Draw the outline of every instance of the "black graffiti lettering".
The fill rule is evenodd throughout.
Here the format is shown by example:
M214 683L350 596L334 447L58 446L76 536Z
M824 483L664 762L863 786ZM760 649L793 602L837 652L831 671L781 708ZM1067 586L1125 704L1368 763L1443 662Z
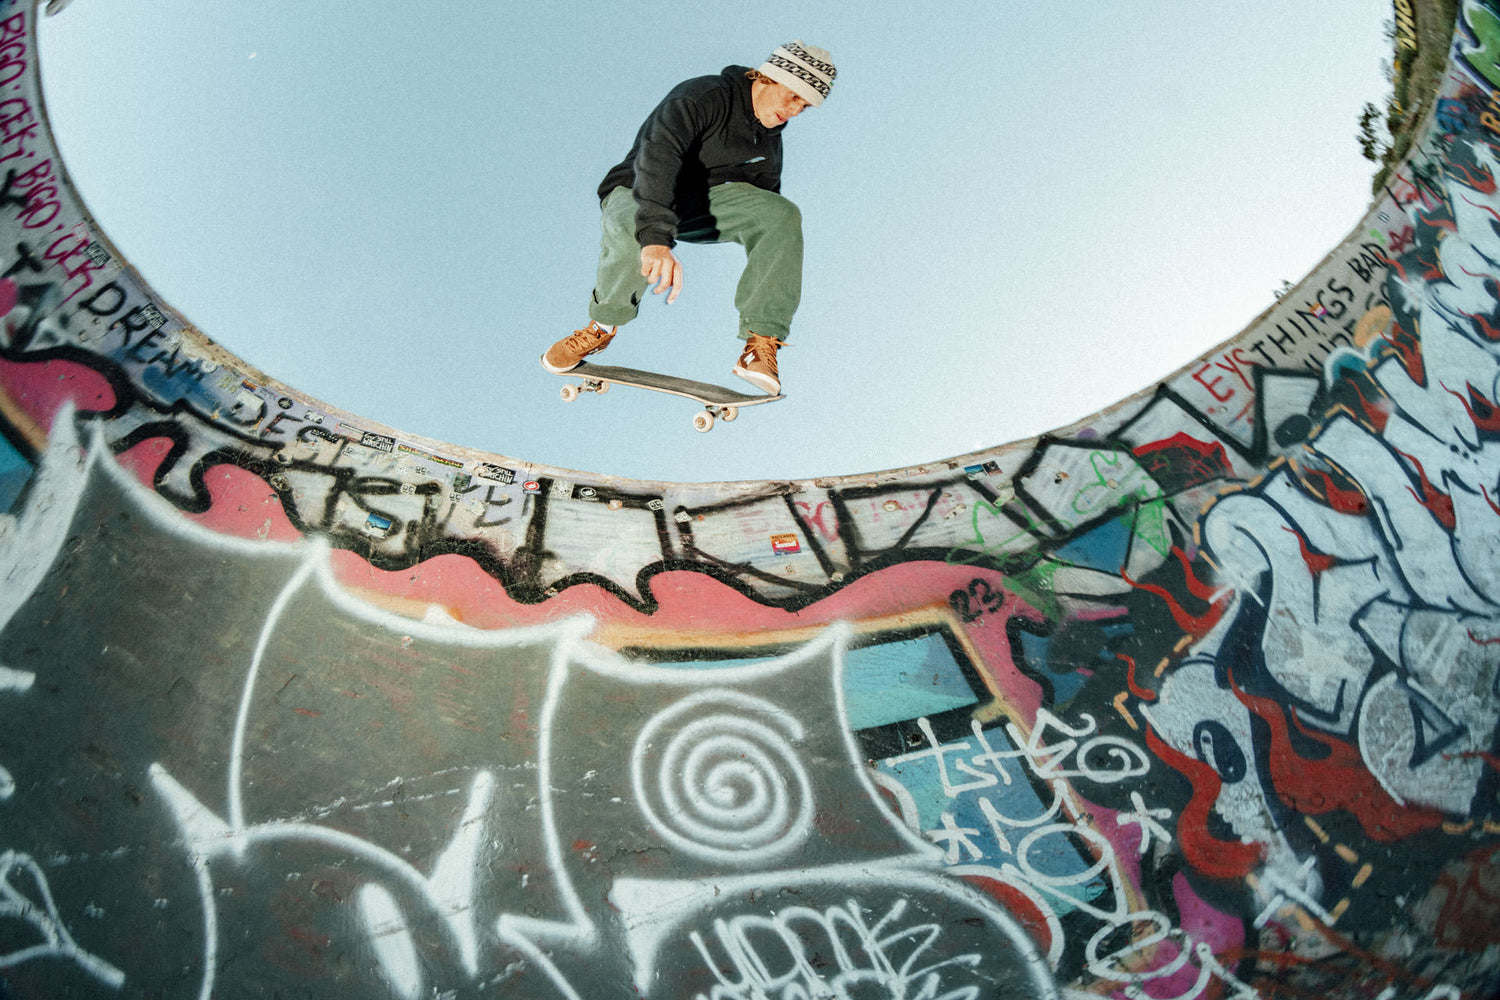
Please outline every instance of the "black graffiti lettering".
M1330 278L1326 285L1327 289L1335 293L1340 298L1345 300L1350 304L1354 303L1356 296L1351 286L1339 284L1338 278ZM1319 301L1323 301L1320 292ZM1338 315L1342 316L1342 311Z
M151 360L143 354L148 349L154 347L161 343L166 338L160 331L152 330L125 351L125 356L130 360L143 364L149 364Z
M1352 292L1347 297L1340 295L1327 295L1331 288L1320 289L1316 297L1316 303L1325 310L1326 315L1320 317L1313 315L1321 323L1325 323L1330 320L1337 321L1343 318L1347 311L1349 302L1352 302ZM1334 284L1331 279L1329 285Z
M1271 357L1264 349L1262 345L1264 341L1258 340L1248 346L1247 350L1257 353L1262 359L1267 367L1274 367L1275 363Z
M1281 335L1279 337L1274 334L1268 334L1267 339L1272 346L1276 347L1283 357L1291 354L1290 346L1296 343L1296 335L1285 331L1279 323L1275 327L1276 332Z
M13 207L24 210L29 201L29 196L22 196L14 192L19 178L14 168L7 170L3 181L0 185L0 207Z
M950 594L949 603L962 623L969 623L978 619L982 614L971 607L970 599L967 591L963 589L956 589Z
M24 269L36 273L42 271L45 265L33 255L29 246L23 242L17 242L16 247L17 260L6 269L0 277L10 278Z
M132 335L146 330L150 336L159 325L152 314L156 310L138 306L132 308L111 323L109 328L112 332L118 328L123 333L123 345L130 346Z
M1349 266L1359 277L1364 282L1369 283L1377 271L1389 266L1383 248L1376 244L1364 243L1359 256L1350 259Z
M284 412L276 414L262 431L262 437L270 437L276 434L284 434L284 431L279 430L279 426L283 421L287 421L295 423L303 423L302 418L296 417Z
M515 499L507 493L496 497L496 487L490 485L486 490L484 501L485 509L475 520L474 524L475 528L483 528L499 526L510 522L513 518L509 516L495 520L489 520L488 515L491 508L500 508L508 505Z
M961 621L967 623L978 619L982 614L995 612L1003 605L1005 597L1004 593L996 591L989 581L981 577L976 577L970 581L966 589L957 589L950 594L949 604L959 616Z
M80 301L79 308L99 317L107 317L113 314L123 307L127 296L127 291L111 280L103 285L92 295ZM101 301L107 294L112 296L107 305L101 305Z

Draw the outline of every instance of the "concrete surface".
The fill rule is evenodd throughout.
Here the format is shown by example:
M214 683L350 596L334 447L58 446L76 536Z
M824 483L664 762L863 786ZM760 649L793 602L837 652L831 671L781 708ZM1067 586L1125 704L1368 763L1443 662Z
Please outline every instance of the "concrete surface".
M41 110L32 3L0 1L0 430L0 502L13 505L0 537L0 989L12 997L805 997L1480 998L1500 987L1500 809L1496 731L1500 653L1500 11L1493 0L1463 2L1442 95L1422 137L1347 240L1244 332L1155 387L1055 434L921 467L822 481L692 484L628 481L546 468L379 428L266 379L189 328L119 256L69 186Z

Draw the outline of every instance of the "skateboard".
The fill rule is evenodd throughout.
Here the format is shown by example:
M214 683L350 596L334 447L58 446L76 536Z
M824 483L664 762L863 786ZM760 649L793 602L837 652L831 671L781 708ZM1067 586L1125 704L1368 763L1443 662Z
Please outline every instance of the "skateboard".
M585 362L570 371L561 374L564 378L580 378L583 383L566 385L561 390L562 400L571 402L584 392L605 393L612 384L636 387L690 398L704 405L704 411L693 415L693 427L700 432L711 431L716 419L734 421L742 407L785 399L783 394L746 394L721 386L668 375L616 366L592 364Z

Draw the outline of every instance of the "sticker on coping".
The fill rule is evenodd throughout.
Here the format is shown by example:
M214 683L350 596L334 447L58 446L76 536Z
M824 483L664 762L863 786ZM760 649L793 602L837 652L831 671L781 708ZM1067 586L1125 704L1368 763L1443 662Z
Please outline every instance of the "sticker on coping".
M389 534L394 524L394 520L371 512L367 517L364 527L367 533L383 537Z
M372 432L363 432L358 443L363 446L389 454L394 452L396 443L394 438Z
M800 543L797 536L792 533L770 535L771 544L773 553L779 555L795 554L800 552Z
M515 479L515 471L488 463L479 463L475 472L480 477L507 485L513 483Z
M967 466L964 470L970 480L983 478L987 476L996 474L1000 471L998 463L994 461L990 461L982 464Z

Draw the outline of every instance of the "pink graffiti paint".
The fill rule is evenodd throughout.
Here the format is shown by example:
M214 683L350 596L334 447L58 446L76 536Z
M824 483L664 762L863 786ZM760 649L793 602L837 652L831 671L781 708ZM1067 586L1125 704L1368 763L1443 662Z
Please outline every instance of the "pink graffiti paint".
M107 412L116 406L116 396L114 390L102 375L85 366L69 361L54 359L43 361L19 362L0 359L0 388L39 426L50 429L53 416L64 404L70 402L82 413Z
M298 540L302 535L288 519L279 496L262 478L235 466L219 465L204 471L202 482L209 494L210 506L202 513L183 513L184 517L212 530L235 537L287 542ZM172 452L173 442L163 436L140 442L116 456L116 460L147 488L152 488L163 463Z

